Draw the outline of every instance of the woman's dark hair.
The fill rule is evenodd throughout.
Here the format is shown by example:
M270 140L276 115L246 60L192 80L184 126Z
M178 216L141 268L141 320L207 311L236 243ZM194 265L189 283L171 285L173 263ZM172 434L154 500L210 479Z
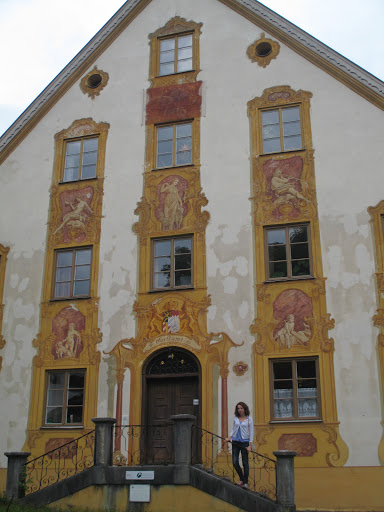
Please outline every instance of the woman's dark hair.
M238 402L235 407L235 416L239 417L240 415L237 409L238 405L242 406L244 408L245 416L250 416L250 413L249 408L247 404L243 402Z

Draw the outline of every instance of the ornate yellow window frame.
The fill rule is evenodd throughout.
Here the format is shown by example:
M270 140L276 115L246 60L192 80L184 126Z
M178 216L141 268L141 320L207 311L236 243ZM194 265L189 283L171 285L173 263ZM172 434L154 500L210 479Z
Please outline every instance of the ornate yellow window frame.
M378 327L380 331L378 335L377 344L378 352L381 387L381 392L384 393L384 199L375 206L368 208L368 212L371 218L371 222L373 229L376 260L377 301L378 308L373 318L374 325ZM381 463L384 464L384 429L378 448L378 452ZM382 419L381 424L384 428L384 419Z
M339 434L338 425L333 360L334 340L328 337L328 330L334 328L334 321L327 312L325 279L323 275L316 193L310 115L310 92L292 90L288 85L266 89L261 97L254 98L247 104L251 127L252 183L252 197L256 270L256 304L257 316L251 326L251 331L255 336L254 350L256 437L258 450L272 455L274 449L294 449L305 458L297 457L295 464L299 466L342 466L348 458L348 449ZM270 371L271 361L284 358L304 358L318 358L319 378L321 397L321 419L271 421ZM307 278L289 279L270 282L266 280L266 255L264 231L266 227L288 226L307 223L310 234L312 258L312 275ZM263 154L261 111L283 107L299 106L301 114L302 149ZM292 326L298 335L292 339L288 333ZM303 308L295 310L295 303L300 303Z
M8 255L10 248L5 246L0 243L0 349L4 348L6 341L2 335L3 312L4 310L3 298L5 277L6 266ZM0 372L2 367L2 357L0 357Z

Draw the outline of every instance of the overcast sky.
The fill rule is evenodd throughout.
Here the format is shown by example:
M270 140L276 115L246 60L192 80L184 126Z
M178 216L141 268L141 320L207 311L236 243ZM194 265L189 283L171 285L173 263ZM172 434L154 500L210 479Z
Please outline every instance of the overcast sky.
M123 4L122 0L0 0L0 68L2 72L0 83L0 135L4 132L47 85ZM383 64L384 46L383 30L384 16L384 0L263 0L264 4L329 46L384 81L384 68Z

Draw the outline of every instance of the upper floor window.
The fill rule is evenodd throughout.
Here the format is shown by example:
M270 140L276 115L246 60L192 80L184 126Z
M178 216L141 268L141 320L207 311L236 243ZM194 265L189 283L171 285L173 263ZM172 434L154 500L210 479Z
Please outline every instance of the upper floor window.
M301 225L291 225L265 228L266 264L266 280L279 279L294 279L307 277L311 276L311 259L309 227L306 223Z
M152 289L170 289L192 287L192 266L193 244L193 237L180 237L178 238L165 238L153 240L152 253Z
M158 40L160 44L159 61L159 76L172 74L189 71L193 70L193 34L184 34L166 38Z
M276 420L319 419L321 415L320 402L320 392L318 362L318 358L298 358L295 359L270 360L271 396L273 397L271 405L271 419Z
M98 137L92 137L90 138L84 138L76 140L68 140L65 144L65 158L63 178L64 182L88 179L97 177Z
M264 110L261 112L262 130L262 141L263 153L271 153L288 151L302 149L302 140L301 129L300 110L299 106L293 106L291 107L282 107L275 109Z
M166 125L157 127L157 135L156 168L179 166L192 164L192 122L185 123Z
M92 255L92 248L88 247L82 248L55 251L55 270L54 289L53 294L54 298L88 297L90 293L91 265Z
M47 373L45 419L44 423L47 425L81 425L83 421L84 393L85 383L85 370L76 370L67 371L53 371Z

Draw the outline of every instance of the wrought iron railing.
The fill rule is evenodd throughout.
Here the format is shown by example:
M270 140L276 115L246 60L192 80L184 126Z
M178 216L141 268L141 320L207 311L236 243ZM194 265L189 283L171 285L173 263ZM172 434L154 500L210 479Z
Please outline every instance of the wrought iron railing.
M173 440L173 421L155 425L127 425L115 426L113 432L114 442L113 465L125 466L149 464L162 465L174 463Z
M24 466L23 473L23 481L22 485L25 487L25 494L30 494L83 471L94 465L94 452L95 436L94 430L86 434L40 456L27 462Z
M239 480L232 463L232 454L230 450L231 442L227 442L221 437L197 426L193 426L191 430L199 432L197 436L192 435L192 444L197 442L200 443L202 452L202 467L207 471L215 474L230 481L235 482ZM276 461L255 451L248 452L249 468L249 472L248 489L260 495L273 501L276 501ZM193 445L192 446L192 453L197 452Z

